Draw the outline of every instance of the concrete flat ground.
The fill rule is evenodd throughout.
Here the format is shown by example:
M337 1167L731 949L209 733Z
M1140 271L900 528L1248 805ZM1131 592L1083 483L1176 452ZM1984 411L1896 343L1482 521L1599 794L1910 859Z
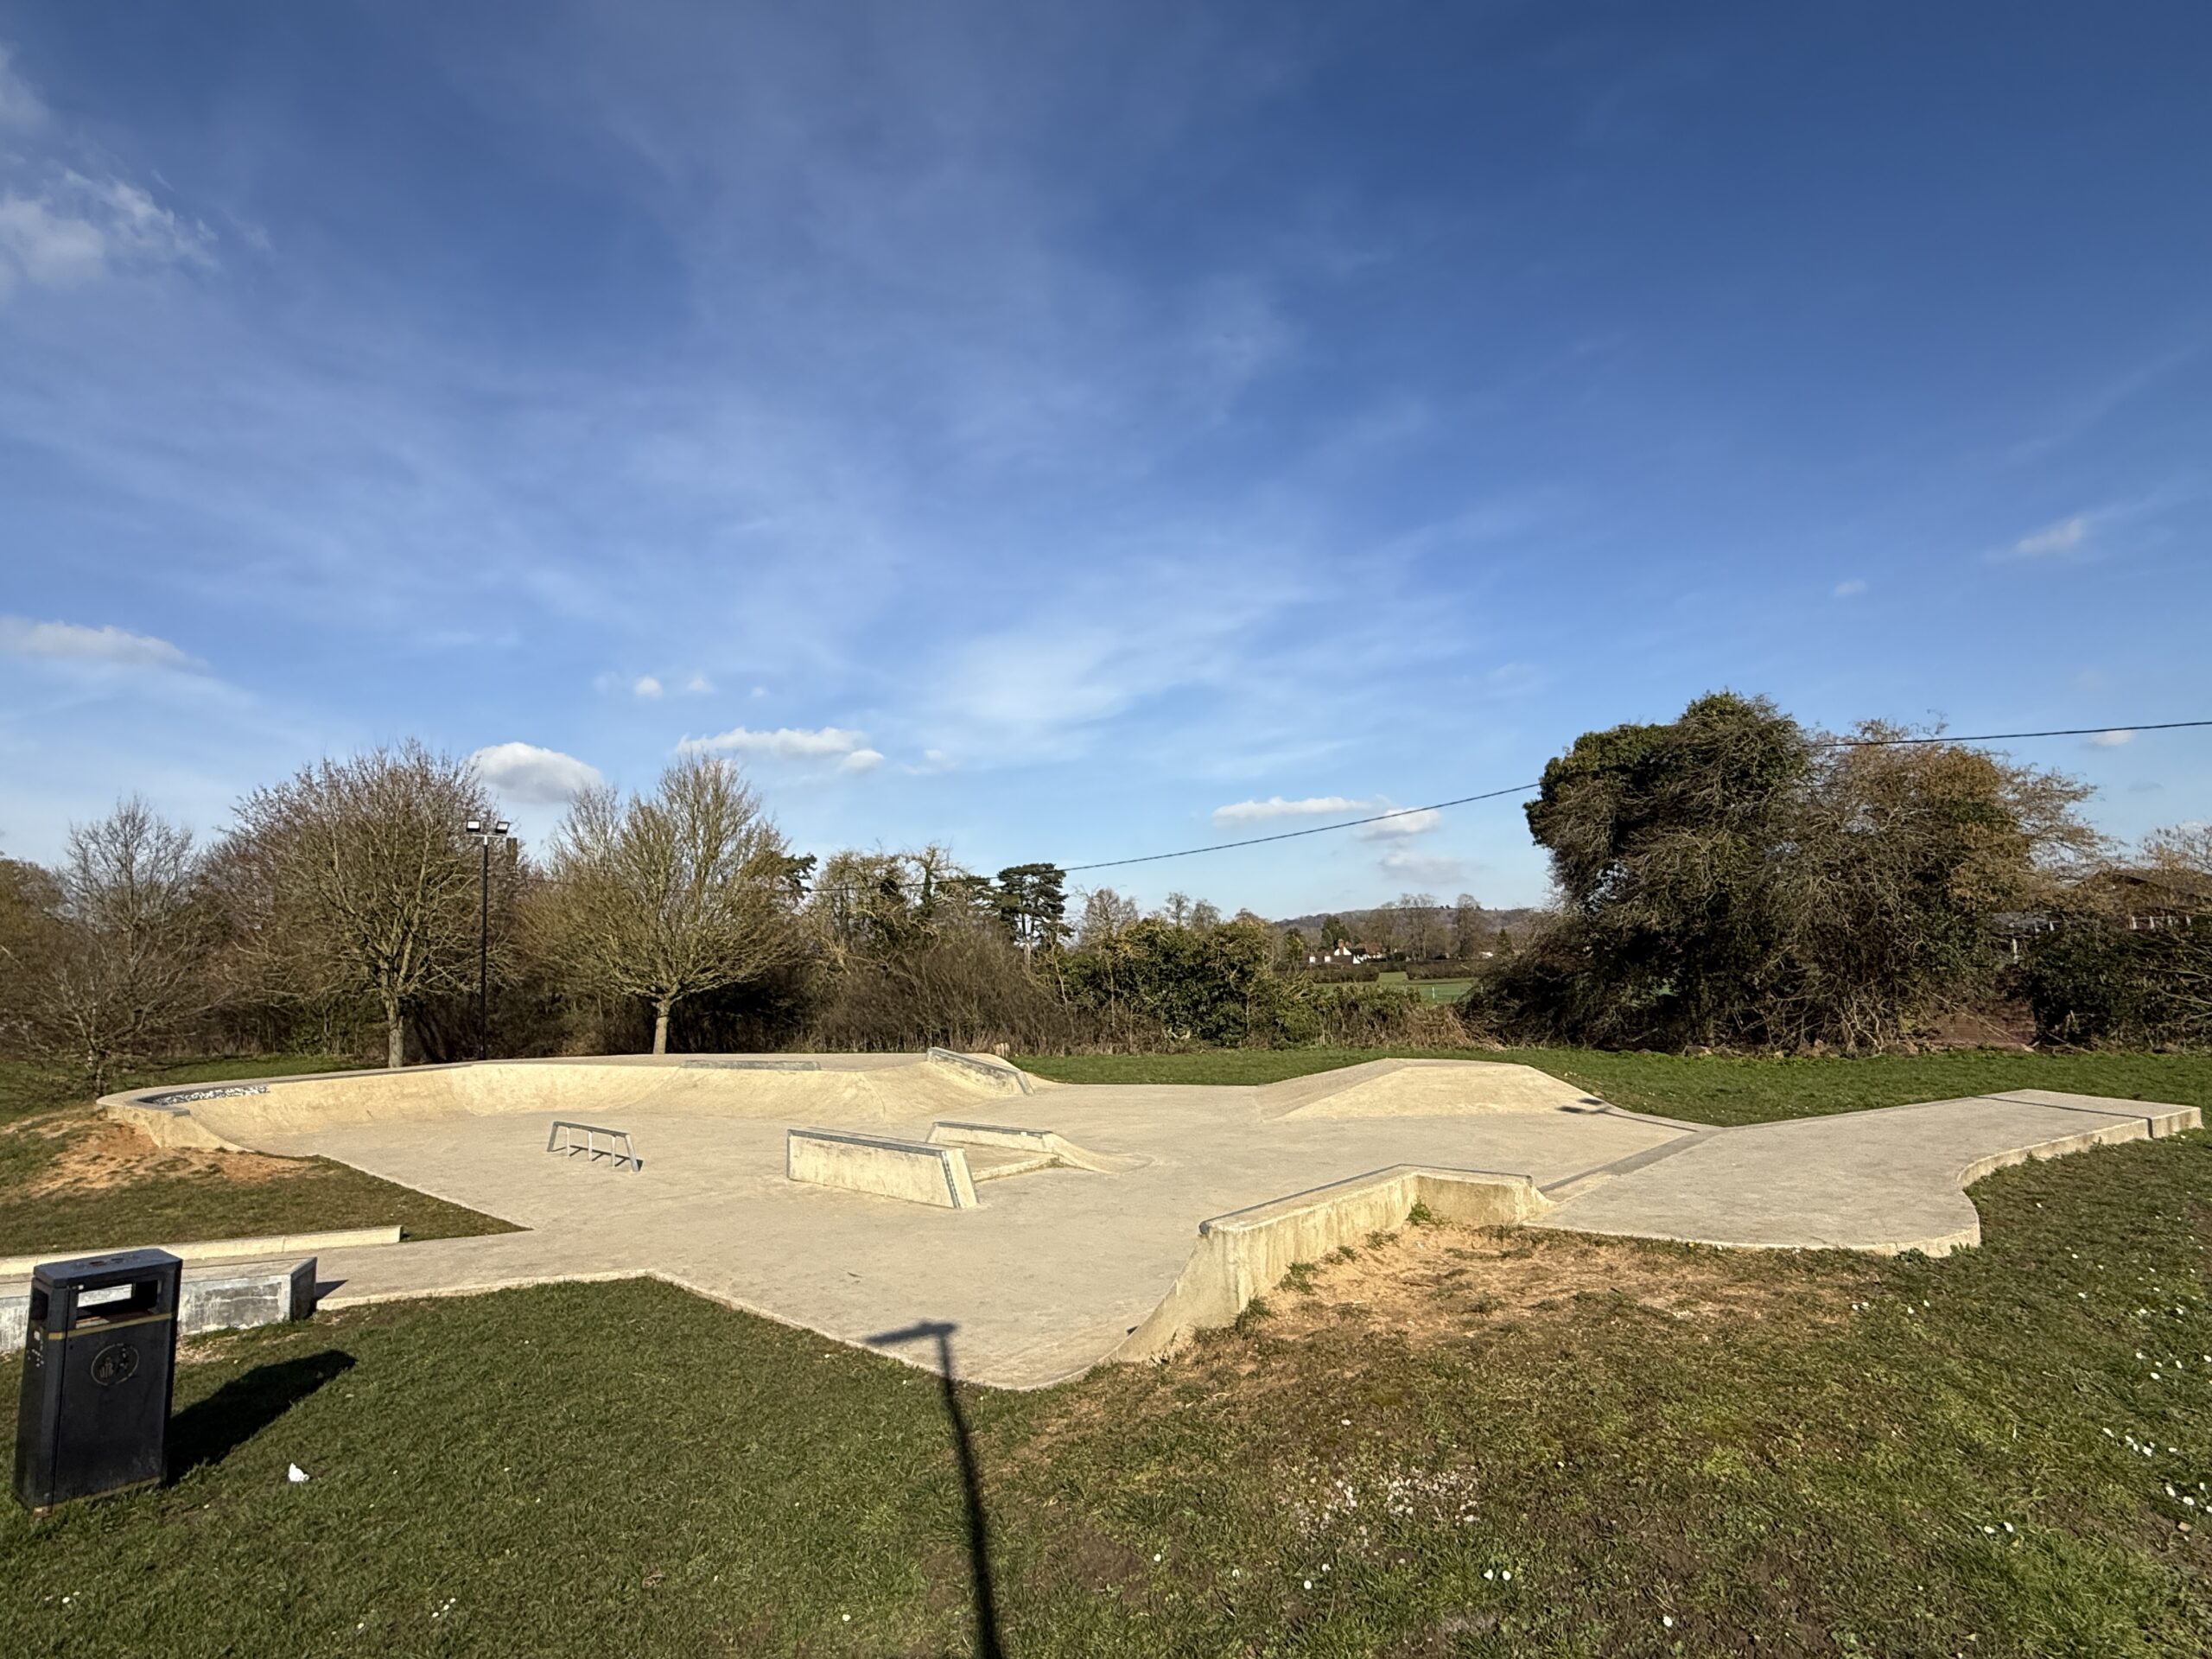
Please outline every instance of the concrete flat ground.
M1559 1179L1675 1138L1678 1129L1596 1111L1271 1122L1253 1089L1102 1087L1058 1090L958 1116L1053 1129L1090 1151L1147 1157L1143 1167L1115 1176L1057 1168L983 1185L976 1211L947 1211L786 1180L783 1121L639 1109L607 1115L632 1135L645 1167L636 1174L545 1154L547 1115L486 1116L339 1128L302 1135L267 1150L316 1152L531 1229L526 1233L335 1252L323 1258L323 1277L344 1281L330 1303L505 1285L530 1280L655 1272L718 1300L855 1342L923 1321L950 1321L961 1374L993 1385L1039 1386L1082 1373L1104 1356L1169 1293L1205 1218L1401 1162L1427 1162ZM943 1110L868 1126L918 1141Z
M331 1306L563 1279L657 1274L724 1302L855 1343L928 1321L949 1323L959 1374L998 1387L1038 1387L1078 1374L1103 1358L1169 1294L1206 1219L1401 1164L1524 1175L1559 1201L1538 1224L1730 1244L1946 1249L1979 1238L1962 1184L2003 1161L2195 1125L2194 1111L2029 1093L1719 1131L1621 1112L1529 1067L1474 1062L1381 1062L1260 1088L1047 1085L986 1062L823 1055L815 1072L753 1070L743 1059L507 1063L277 1081L259 1094L153 1106L229 1143L281 1154L319 1154L519 1224L524 1233L330 1251L321 1261ZM1055 1167L981 1185L981 1208L952 1211L787 1180L785 1132L810 1126L921 1141L939 1119L1053 1130L1084 1149L1134 1164L1113 1174ZM556 1116L626 1130L645 1165L637 1173L546 1153L547 1129Z

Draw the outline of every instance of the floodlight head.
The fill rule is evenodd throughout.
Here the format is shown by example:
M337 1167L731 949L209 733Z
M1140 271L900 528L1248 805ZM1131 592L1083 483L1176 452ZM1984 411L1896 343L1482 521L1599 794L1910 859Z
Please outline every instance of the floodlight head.
M503 836L508 833L510 827L509 820L498 820L495 825L495 833Z
M472 817L465 824L466 830L470 833L480 833L482 827L481 821Z

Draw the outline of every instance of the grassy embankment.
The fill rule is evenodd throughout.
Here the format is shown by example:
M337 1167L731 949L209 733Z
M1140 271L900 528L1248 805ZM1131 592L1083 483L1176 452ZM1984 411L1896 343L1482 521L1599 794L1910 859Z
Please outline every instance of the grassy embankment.
M400 1223L410 1237L437 1237L509 1230L505 1224L324 1159L282 1159L155 1149L134 1130L96 1119L90 1094L78 1077L19 1062L0 1062L0 1255L65 1254L88 1249ZM117 1089L245 1078L342 1068L350 1063L330 1057L283 1056L200 1062L131 1073L115 1083Z
M1975 1189L1988 1243L1943 1262L1745 1254L1422 1226L1294 1274L1266 1309L1166 1366L1116 1369L1034 1395L957 1391L891 1363L645 1283L557 1287L350 1313L201 1344L180 1376L174 1484L31 1522L0 1515L0 1623L22 1650L64 1654L960 1654L981 1651L976 1558L957 1437L969 1437L1002 1651L1030 1655L2201 1655L2212 1619L2212 1137L2197 1135L2003 1171ZM2003 1084L2201 1095L2204 1071L2129 1058L2040 1071L1968 1056L1868 1066L1604 1057L1606 1093L1682 1116L1834 1109Z

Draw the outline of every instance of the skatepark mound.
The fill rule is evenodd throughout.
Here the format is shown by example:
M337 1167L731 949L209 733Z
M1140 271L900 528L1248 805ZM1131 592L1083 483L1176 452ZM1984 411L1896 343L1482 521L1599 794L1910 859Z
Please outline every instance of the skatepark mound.
M1445 1059L1385 1058L1265 1085L1258 1090L1264 1116L1282 1120L1335 1120L1401 1116L1446 1116L1605 1109L1605 1103L1572 1084L1521 1064Z
M933 1115L972 1115L978 1104L1023 1095L1034 1082L995 1058L938 1052L930 1054L766 1055L687 1055L498 1061L312 1074L189 1088L156 1088L110 1095L99 1103L106 1116L141 1127L161 1146L281 1152L296 1138L330 1127L466 1116L535 1114L599 1121L633 1109L790 1121L887 1122Z

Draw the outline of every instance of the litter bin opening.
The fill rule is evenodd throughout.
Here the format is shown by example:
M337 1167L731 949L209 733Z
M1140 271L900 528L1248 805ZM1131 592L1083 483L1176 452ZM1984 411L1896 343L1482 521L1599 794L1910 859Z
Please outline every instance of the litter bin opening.
M164 1281L159 1279L86 1288L78 1293L70 1328L86 1328L126 1319L138 1319L162 1309Z

